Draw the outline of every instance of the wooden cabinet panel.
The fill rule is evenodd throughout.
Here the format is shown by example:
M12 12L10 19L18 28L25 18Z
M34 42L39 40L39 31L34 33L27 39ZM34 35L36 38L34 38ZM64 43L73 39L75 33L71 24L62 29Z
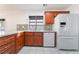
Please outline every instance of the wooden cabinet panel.
M3 53L7 50L11 48L14 44L15 43L10 43L12 44L7 44L0 47L0 53Z
M8 36L2 37L0 39L0 46L7 44L13 41L15 41L14 36L10 36L12 35Z
M43 46L43 37L35 36L34 39L34 45L37 46Z
M24 32L20 32L22 33L18 33L16 37L16 52L18 53L20 49L24 46Z
M1 47L5 49L3 51L2 54L14 54L15 52L15 45L14 44L10 44L4 47Z
M4 53L9 54L9 50L11 50L11 53L14 54L15 52L15 35L13 33L12 35L6 36L0 38L1 39L0 42L0 53L2 54L6 54ZM12 52L11 48L14 47Z
M29 46L33 45L33 34L35 33L31 32L25 32L25 45Z
M0 39L0 46L4 45L5 43L3 39L1 37Z
M25 32L25 35L33 35L33 32Z
M3 54L13 54L19 52L19 51L24 45L24 33L22 32L18 34L7 35L9 36L0 37L0 53Z
M42 36L44 34L41 32L34 32L34 36Z
M43 46L43 33L41 32L35 32L34 35L34 45L37 46Z
M3 53L4 54L15 54L15 47L14 46L12 47Z
M25 45L29 46L33 46L33 37L29 37L31 36L27 37L25 41Z
M43 33L42 32L26 32L26 34L25 34L25 45L27 45L27 46L43 46ZM29 35L31 33L31 35ZM29 34L28 33L29 33ZM27 34L27 35L26 35Z
M51 13L45 13L45 23L48 24L53 24L54 22L53 18L53 14Z

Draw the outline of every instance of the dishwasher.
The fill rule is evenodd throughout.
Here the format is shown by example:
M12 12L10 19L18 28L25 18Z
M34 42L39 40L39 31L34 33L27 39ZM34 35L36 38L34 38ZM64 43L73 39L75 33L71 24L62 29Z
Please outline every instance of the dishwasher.
M53 32L45 32L44 35L44 47L54 47L55 41L55 33Z

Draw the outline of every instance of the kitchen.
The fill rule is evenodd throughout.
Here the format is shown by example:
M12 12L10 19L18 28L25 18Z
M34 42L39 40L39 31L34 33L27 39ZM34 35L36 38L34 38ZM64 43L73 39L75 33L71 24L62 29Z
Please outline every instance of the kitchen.
M57 52L52 51L55 47L56 50L57 48L57 32L54 30L55 18L57 16L60 14L70 14L79 13L77 12L76 12L78 8L77 8L79 5L65 4L36 4L38 5L34 4L16 4L12 5L14 4L9 5L8 3L8 5L4 4L5 5L0 5L0 23L1 21L0 25L1 29L0 30L1 31L0 36L0 53L3 54L14 54L18 53L19 54L37 53L39 53L37 54L42 53L42 55L44 50L41 49L48 49L45 52L45 53L48 52L49 49L51 54L51 51L53 54L56 53L67 53L67 52L69 53L68 51L64 51L64 52L57 50ZM74 53L79 53L78 51L76 52L71 52L70 50L70 53Z

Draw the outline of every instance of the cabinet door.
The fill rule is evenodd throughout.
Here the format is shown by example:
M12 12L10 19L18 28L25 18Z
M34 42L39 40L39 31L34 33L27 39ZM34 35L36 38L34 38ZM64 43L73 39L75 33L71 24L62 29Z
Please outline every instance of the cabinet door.
M34 35L34 45L37 46L43 46L43 33L41 32L35 32Z
M20 33L17 35L16 44L16 52L18 52L24 45L24 33Z
M18 39L16 39L16 52L18 52L20 48L20 40Z
M22 46L24 46L24 35L21 37L22 41L21 39L22 43Z
M50 13L45 13L45 23L48 24L53 24L54 23L53 14L49 12Z
M34 38L33 32L26 32L25 35L25 45L30 46L32 45L33 47L33 36Z
M25 40L25 45L30 46L43 46L43 33L39 32L29 32L24 35L26 35Z
M79 49L78 44L78 37L59 37L59 40L57 40L57 48L60 49L68 49L72 50Z
M34 38L34 45L37 46L43 46L43 38L44 37L36 36Z
M25 39L25 45L29 46L33 46L33 37L29 36L28 35Z

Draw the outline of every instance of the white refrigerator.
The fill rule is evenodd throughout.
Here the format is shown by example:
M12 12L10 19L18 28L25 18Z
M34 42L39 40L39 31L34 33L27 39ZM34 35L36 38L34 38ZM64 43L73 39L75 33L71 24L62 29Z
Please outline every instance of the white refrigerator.
M79 48L79 14L61 14L59 15L55 18L54 31L58 32L57 33L57 47L58 49L71 50L78 50Z

